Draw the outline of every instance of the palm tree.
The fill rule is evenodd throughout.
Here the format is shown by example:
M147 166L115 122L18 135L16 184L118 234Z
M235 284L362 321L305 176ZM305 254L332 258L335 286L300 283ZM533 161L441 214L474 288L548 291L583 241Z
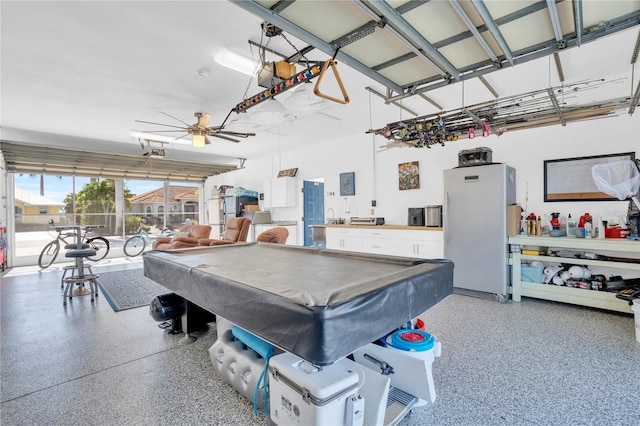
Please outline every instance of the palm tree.
M75 211L73 211L73 194L68 194L64 199L66 211L75 213L82 213L81 223L87 225L105 224L109 230L115 229L115 194L115 181L111 179L92 179L84 188L75 194ZM124 187L124 197L125 207L129 207L131 194L130 190ZM103 214L102 218L96 214Z
M40 180L40 195L43 196L44 196L44 175L42 174L38 175L34 174L29 174L29 176L33 178L34 177L39 176ZM60 180L62 180L62 176L55 176ZM22 174L19 175L22 176Z

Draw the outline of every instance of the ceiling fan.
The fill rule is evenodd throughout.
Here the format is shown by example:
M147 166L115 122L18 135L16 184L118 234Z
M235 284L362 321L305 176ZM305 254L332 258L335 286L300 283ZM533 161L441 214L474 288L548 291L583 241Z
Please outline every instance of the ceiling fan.
M237 132L224 130L224 125L209 127L207 125L212 116L208 113L197 112L193 115L197 118L196 124L189 124L164 112L159 112L185 125L179 126L138 120L134 120L137 122L175 128L168 130L144 131L144 133L182 132L184 134L177 137L173 140L181 139L191 134L193 147L203 147L207 144L211 143L208 136L224 139L238 144L239 140L234 138L246 138L250 136L255 136L255 133Z

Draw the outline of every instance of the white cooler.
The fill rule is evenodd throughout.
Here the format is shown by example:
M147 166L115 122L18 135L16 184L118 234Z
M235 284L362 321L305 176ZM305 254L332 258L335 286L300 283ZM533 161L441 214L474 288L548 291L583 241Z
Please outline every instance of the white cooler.
M285 353L272 357L269 362L269 379L270 419L279 426L290 425L362 425L364 418L364 399L358 393L359 377L356 372L339 363L323 367L317 367L290 353Z

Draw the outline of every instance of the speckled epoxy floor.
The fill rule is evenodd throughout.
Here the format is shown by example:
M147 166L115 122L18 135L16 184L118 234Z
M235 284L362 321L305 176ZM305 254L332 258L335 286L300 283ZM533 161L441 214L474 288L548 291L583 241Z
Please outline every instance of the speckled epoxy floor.
M88 297L76 298L65 310L62 305L59 266L42 272L32 268L16 268L4 273L1 284L0 423L4 425L151 425L201 425L268 425L268 419L254 417L251 403L220 378L211 364L208 351L216 336L215 323L191 345L180 345L181 335L168 335L158 328L145 307L115 313L103 297L92 306ZM434 404L415 409L401 425L640 425L640 344L634 340L633 316L526 298L520 303L501 303L454 294L421 316L430 332L442 341L443 355L432 364L438 399ZM97 273L142 266L138 261L111 261L95 267Z

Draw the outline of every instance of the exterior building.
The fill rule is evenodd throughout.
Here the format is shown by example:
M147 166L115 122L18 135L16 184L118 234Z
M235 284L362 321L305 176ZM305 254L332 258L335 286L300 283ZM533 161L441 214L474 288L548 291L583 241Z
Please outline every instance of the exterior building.
M132 196L130 199L131 204L130 213L136 214L146 219L149 224L162 224L164 221L165 212L168 216L167 223L178 223L188 219L192 220L197 219L199 208L199 202L198 187L170 185L169 188L169 199L167 204L165 204L164 193L163 187L137 195Z
M63 216L64 208L64 203L53 200L32 192L27 191L19 188L15 188L15 224L21 224L25 223L34 224L47 224L52 218L57 224Z

